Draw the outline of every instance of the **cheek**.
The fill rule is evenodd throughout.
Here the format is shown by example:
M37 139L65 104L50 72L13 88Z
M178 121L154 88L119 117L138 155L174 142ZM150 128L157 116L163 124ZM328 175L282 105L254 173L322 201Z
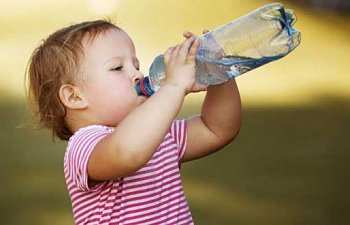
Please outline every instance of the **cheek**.
M121 97L126 100L131 97L135 97L136 93L137 95L135 88L130 81L126 80L119 80L114 86L114 90L118 92Z
M129 81L121 81L110 90L112 94L110 95L111 99L110 100L116 103L116 106L122 111L128 111L135 103L136 98L137 100L137 93L135 89Z
M105 98L111 97L113 98L119 96L126 96L130 94L130 93L134 91L134 88L129 80L127 79L116 77L109 77L109 79L99 80L101 81L96 81L95 86L96 87L92 87L94 93L98 95L103 94Z

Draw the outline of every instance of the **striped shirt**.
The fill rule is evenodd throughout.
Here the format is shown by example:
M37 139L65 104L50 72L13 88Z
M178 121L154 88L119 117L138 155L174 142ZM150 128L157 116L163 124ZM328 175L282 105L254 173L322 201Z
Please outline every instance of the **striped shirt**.
M69 194L71 199L74 218L76 225L83 225L140 224L193 224L191 215L183 190L180 174L180 161L184 154L187 139L186 122L183 120L179 121L174 121L162 142L148 163L142 168L129 176L108 181L100 182L92 187L88 185L87 165L89 157L95 146L99 141L113 132L114 129L99 125L88 126L77 131L69 140L64 159L64 172Z

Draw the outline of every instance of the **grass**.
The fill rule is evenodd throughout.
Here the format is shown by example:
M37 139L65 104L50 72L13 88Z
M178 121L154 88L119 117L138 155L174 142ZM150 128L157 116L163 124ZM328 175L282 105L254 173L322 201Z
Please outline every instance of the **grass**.
M347 192L350 187L350 183L347 178L350 167L348 163L350 142L346 135L350 132L350 107L344 107L350 100L337 97L323 96L322 103L307 106L279 107L259 107L245 106L243 111L244 123L238 139L217 154L195 162L184 164L183 169L184 185L195 221L199 224L219 224L304 225L326 225L331 224L344 225L348 222L349 198ZM2 124L1 139L0 178L2 182L0 190L0 207L3 224L12 225L24 224L35 225L58 224L72 224L70 205L64 181L62 165L65 143L58 141L52 145L49 131L34 132L28 129L20 129L15 127L25 121L24 101L2 101L0 107ZM180 117L198 112L199 104L186 103Z
M199 161L184 166L185 185L194 214L199 224L255 224L284 225L303 224L307 225L346 224L350 218L347 212L349 208L348 203L350 199L346 193L350 186L350 182L346 178L350 167L348 163L350 140L345 136L350 130L350 109L348 105L349 99L336 97L322 96L322 103L315 103L307 106L277 107L244 107L243 113L244 119L242 130L238 138L223 151Z

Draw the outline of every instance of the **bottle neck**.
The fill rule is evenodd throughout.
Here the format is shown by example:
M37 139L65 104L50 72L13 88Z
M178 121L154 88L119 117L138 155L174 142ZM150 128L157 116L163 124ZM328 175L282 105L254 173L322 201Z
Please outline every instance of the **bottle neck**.
M139 96L144 96L149 97L154 94L154 90L152 89L150 84L149 77L146 77L142 79L137 83L136 83L135 87L136 91Z

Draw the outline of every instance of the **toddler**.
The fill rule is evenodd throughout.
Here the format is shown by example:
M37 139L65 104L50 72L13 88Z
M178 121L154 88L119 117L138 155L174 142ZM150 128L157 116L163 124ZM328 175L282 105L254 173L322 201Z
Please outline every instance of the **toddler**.
M168 49L164 57L166 80L159 90L151 97L138 96L134 85L145 76L139 70L139 63L133 42L125 31L108 21L99 20L80 23L58 30L47 38L32 54L27 71L29 87L29 100L35 106L38 122L53 132L60 139L68 141L64 161L64 173L72 205L75 224L193 224L193 220L184 194L180 176L180 167L181 163L204 157L220 149L232 141L239 132L241 118L241 106L239 93L234 79L221 85L205 87L195 84L195 74L196 56L199 45L198 38L191 32L184 32L185 39L182 43ZM184 120L175 120L186 95L198 91L206 91L206 96L202 106L201 114Z

